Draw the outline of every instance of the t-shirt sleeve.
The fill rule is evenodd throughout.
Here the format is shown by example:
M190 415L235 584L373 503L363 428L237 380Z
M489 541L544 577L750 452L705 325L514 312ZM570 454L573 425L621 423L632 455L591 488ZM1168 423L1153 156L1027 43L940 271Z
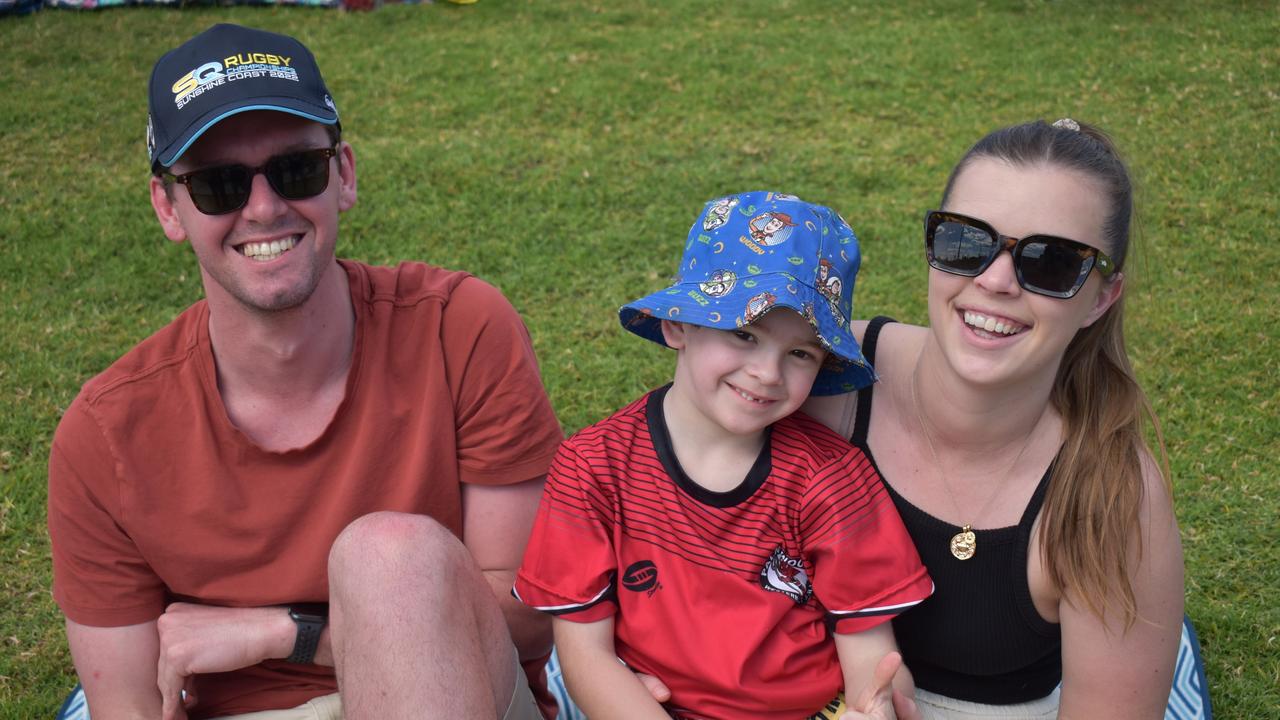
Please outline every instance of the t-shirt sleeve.
M462 482L499 485L516 483L543 475L563 435L542 384L529 335L519 315L497 289L477 279L468 277L454 289L444 310L442 331L446 368L451 383L457 427L457 449Z
M74 401L63 417L54 436L49 460L48 523L52 549L54 598L67 618L84 625L107 627L130 625L154 619L162 613L167 598L164 584L145 561L126 530L120 502L118 467L107 440L83 396Z
M526 605L573 621L590 622L612 616L616 610L616 559L611 538L612 499L595 481L588 457L576 451L572 439L563 445L553 461L530 539L512 593Z
M851 633L869 629L920 603L933 592L933 584L898 513L873 466L862 451L855 448L840 459L819 469L806 491L801 518L806 547L814 565L814 592L827 610L829 623L837 633Z

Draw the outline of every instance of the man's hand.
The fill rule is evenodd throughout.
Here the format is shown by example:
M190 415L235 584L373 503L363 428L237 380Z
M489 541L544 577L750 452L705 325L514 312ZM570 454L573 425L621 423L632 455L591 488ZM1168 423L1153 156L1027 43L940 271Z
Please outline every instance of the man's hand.
M185 710L199 701L192 692L191 676L198 674L229 671L253 665L270 658L285 658L291 653L297 629L284 607L249 608L233 608L174 602L156 622L160 648L156 680L162 697L162 720L185 720Z
M671 693L669 689L661 680L654 676L643 673L637 672L636 676L644 686L651 696L660 703L664 703L670 700Z
M901 655L896 652L890 652L884 656L876 666L871 684L866 687L858 698L852 700L849 711L842 715L841 720L920 720L920 715L913 700L900 691L893 688L892 682L902 663Z

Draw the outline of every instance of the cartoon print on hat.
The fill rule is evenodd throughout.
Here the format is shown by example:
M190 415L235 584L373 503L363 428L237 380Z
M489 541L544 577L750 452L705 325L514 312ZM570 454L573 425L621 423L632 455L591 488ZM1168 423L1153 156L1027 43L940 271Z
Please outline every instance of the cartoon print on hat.
M814 306L812 302L806 302L801 309L801 315L812 325L816 326L816 316L814 310Z
M722 226L728 222L730 212L738 205L739 201L735 196L714 201L707 209L703 222L703 229L707 231L712 231Z
M701 283L699 287L704 294L713 297L719 297L724 295L732 290L736 282L736 274L730 270L715 270L710 276L706 282Z
M759 191L722 197L707 203L691 227L678 274L670 286L622 307L619 316L623 328L663 345L660 318L728 330L749 324L777 307L787 307L801 314L814 329L819 341L829 353L811 391L815 394L834 394L856 390L876 380L848 326L860 254L854 230L832 209L802 201L793 195Z
M752 218L749 223L751 238L762 245L769 246L781 244L786 241L795 225L790 215L780 212L764 212Z
M829 261L823 258L819 263L817 279L817 290L830 303L832 312L843 325L846 321L839 308L842 282L839 276L832 274L833 264Z
M750 298L747 303L741 324L748 325L754 322L764 315L768 310L772 308L777 301L777 297L772 293L766 291Z

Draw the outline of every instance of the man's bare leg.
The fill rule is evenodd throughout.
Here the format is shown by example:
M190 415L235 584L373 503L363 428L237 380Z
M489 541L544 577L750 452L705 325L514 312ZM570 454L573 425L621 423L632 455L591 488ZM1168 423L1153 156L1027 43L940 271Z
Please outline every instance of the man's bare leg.
M432 718L495 720L505 712L514 688L516 667L509 633L492 591L461 541L437 522L424 516L384 512L361 517L346 528L334 543L329 560L331 641L346 720Z

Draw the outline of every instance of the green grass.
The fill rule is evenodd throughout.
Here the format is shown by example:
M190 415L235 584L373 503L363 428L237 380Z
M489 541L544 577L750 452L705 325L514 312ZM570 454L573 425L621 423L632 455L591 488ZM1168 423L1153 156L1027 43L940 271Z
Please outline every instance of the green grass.
M1128 156L1140 183L1142 242L1130 270L1129 335L1132 354L1168 436L1187 567L1187 607L1201 634L1214 702L1221 719L1280 717L1280 552L1276 529L1278 436L1280 249L1275 240L1280 154L1280 18L1272 3L913 2L898 4L741 0L736 2L483 2L473 6L389 6L372 13L273 8L133 9L83 13L51 11L0 20L0 460L0 718L49 717L74 681L57 610L50 597L44 490L49 437L80 384L200 296L199 277L187 248L165 241L146 202L145 83L160 52L216 21L229 20L294 34L316 51L359 159L360 204L345 217L341 254L375 262L420 259L469 270L503 288L530 324L552 402L569 431L600 418L669 375L670 356L620 331L614 311L624 302L656 289L674 270L685 232L703 201L730 191L777 188L837 207L858 231L865 254L855 313L923 321L925 274L918 239L921 212L935 204L950 166L976 138L993 127L1032 118L1078 117L1108 127Z

